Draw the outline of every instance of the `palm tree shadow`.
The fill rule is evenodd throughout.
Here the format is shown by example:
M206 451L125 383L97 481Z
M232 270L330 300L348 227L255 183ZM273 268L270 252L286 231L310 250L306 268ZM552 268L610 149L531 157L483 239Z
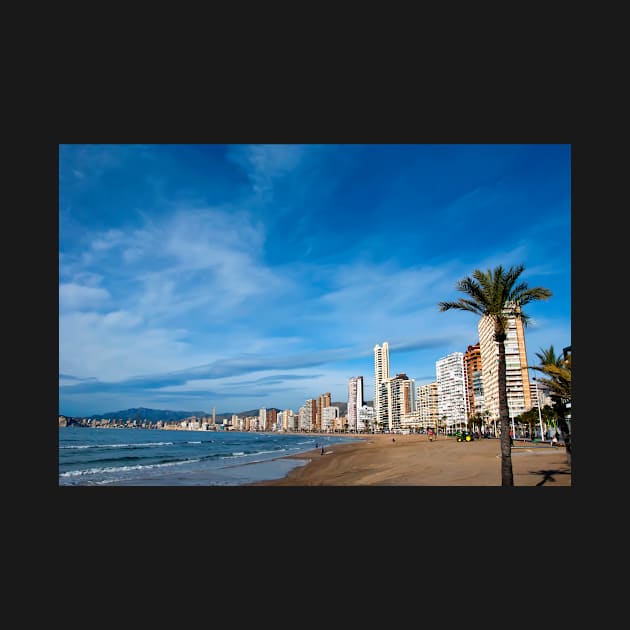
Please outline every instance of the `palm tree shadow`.
M542 476L542 479L535 486L541 486L548 482L554 483L556 480L553 475L569 475L570 471L566 468L562 469L555 469L547 470L531 471L530 474Z

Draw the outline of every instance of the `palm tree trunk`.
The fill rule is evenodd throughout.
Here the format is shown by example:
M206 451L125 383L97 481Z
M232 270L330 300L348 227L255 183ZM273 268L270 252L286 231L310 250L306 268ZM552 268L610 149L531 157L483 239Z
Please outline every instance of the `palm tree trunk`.
M506 379L505 339L506 335L500 322L495 322L495 338L498 342L498 349L499 353L498 362L499 417L501 434L500 438L501 456L501 486L513 486L513 472L511 456L511 442Z

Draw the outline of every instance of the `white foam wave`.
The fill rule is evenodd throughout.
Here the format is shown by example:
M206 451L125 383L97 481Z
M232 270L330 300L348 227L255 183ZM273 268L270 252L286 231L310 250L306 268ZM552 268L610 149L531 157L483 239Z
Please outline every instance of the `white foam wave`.
M248 454L251 456L255 456L263 454L273 453L277 453L282 452L288 449L282 448L283 449L263 450ZM220 459L228 459L237 456L242 456L246 454L243 452L236 452L231 454L233 455L223 457Z
M186 443L193 444L201 444L201 441L189 441Z
M136 447L159 446L169 445L173 445L173 442L152 442L148 443L143 443L121 444L106 444L84 445L62 446L58 447L61 449L77 449L100 448L115 448Z
M87 475L105 473L137 470L157 468L182 465L202 461L199 459L190 459L182 461L170 462L157 464L126 466L116 467L94 468L83 470L68 471L59 475L61 477L67 477Z

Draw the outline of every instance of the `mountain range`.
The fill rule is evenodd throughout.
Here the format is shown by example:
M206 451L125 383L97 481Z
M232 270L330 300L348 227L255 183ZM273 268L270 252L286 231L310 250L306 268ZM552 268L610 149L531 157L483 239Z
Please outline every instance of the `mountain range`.
M199 411L179 411L152 409L140 407L86 416L95 419L147 420L154 422L161 420L164 421L176 421L193 416L200 417L211 417L213 412ZM248 411L219 413L215 415L216 420L221 422L226 419L230 419L233 415L237 415L241 417L254 416L258 415L259 409L246 410ZM332 402L331 405L339 408L340 417L346 415L347 411L347 402ZM276 408L267 408L274 409L278 412L283 411ZM366 401L366 404L371 404L371 401Z

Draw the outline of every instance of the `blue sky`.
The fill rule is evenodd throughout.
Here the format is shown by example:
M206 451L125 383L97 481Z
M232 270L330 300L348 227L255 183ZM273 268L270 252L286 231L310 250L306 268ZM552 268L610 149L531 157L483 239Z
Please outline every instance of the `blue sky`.
M552 290L551 299L531 304L524 310L533 318L526 330L528 362L537 365L535 353L552 345L558 351L571 344L571 145L59 145L59 413L71 416L85 416L134 407L225 413L268 407L299 409L306 399L331 391L333 401L346 401L348 378L363 375L367 399L373 399L373 345L390 342L390 375L404 372L419 385L435 381L435 361L478 341L476 315L459 311L439 312L437 302L462 298L454 283L478 270L524 263L523 281Z

